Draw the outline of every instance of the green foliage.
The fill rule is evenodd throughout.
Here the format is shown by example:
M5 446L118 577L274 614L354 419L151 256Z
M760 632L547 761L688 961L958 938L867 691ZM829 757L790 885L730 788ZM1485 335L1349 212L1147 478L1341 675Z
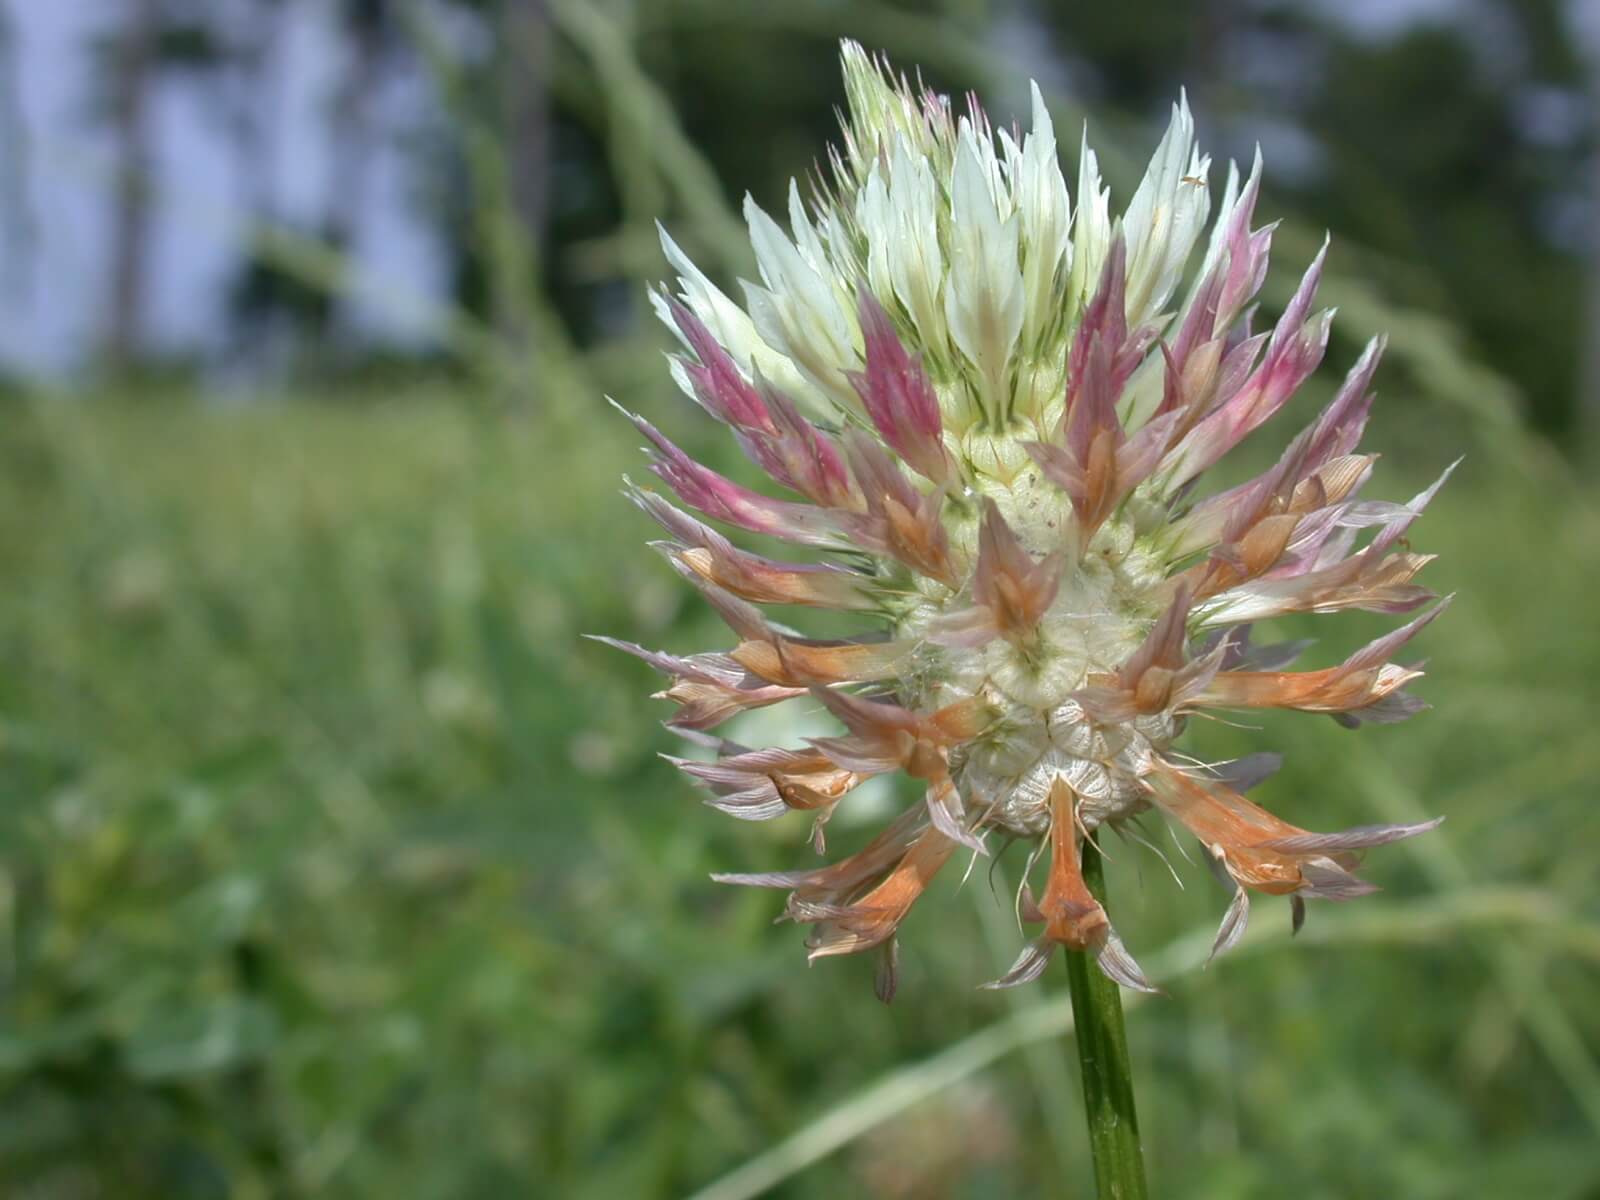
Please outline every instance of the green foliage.
M648 669L578 635L597 630L679 650L717 643L711 620L639 544L649 533L614 488L636 461L624 426L596 408L570 425L488 423L442 393L368 409L296 403L245 412L156 405L88 410L59 400L12 407L2 445L0 547L11 574L0 616L0 1192L41 1196L679 1196L775 1145L782 1196L1057 1194L1061 1170L1089 1181L1074 1084L1060 1039L1026 1032L1066 991L1061 975L1020 996L975 991L1012 959L1017 936L981 865L962 889L945 879L907 925L901 994L891 1010L872 1000L870 961L802 966L796 930L769 925L779 899L711 884L709 870L796 866L811 857L798 825L744 826L707 811L653 753L669 747ZM1461 598L1425 638L1435 710L1406 725L1349 733L1311 717L1197 731L1206 755L1274 744L1290 755L1264 802L1315 829L1442 811L1441 833L1374 855L1385 897L1314 909L1305 935L1289 943L1286 912L1259 904L1255 942L1205 973L1196 970L1225 897L1175 853L1182 892L1148 850L1111 841L1108 869L1126 941L1170 986L1128 1018L1155 1195L1587 1196L1600 1186L1597 997L1592 728L1600 649L1588 629L1600 523L1580 493L1486 458L1465 467L1418 528L1418 545L1443 553L1431 581ZM1388 389L1386 493L1414 491L1461 439L1437 408ZM675 397L647 408L690 443L708 432ZM808 1158L781 1141L820 1116L827 1126ZM845 810L833 824L841 849L864 834ZM936 1070L896 1075L952 1046Z

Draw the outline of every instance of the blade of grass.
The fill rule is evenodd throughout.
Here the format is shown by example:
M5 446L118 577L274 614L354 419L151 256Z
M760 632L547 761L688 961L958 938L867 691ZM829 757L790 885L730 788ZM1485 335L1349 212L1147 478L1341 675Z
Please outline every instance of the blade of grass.
M727 267L743 267L751 258L743 223L732 213L714 169L681 129L670 100L640 66L624 31L601 7L586 0L555 0L551 8L557 27L588 56L608 106L613 128L628 132L630 142L649 154L660 176L671 185L696 231L711 245Z
M1600 1068L1566 1013L1542 983L1543 961L1524 941L1490 935L1475 944L1475 949L1487 959L1506 995L1519 1008L1529 1033L1573 1096L1589 1122L1600 1134ZM1404 784L1389 766L1375 757L1363 756L1355 765L1375 808L1386 822L1404 823L1427 819L1425 809L1415 791ZM1438 890L1464 891L1477 886L1449 835L1408 840L1406 848Z
M1071 1080L1060 1055L1051 1048L1041 1047L1041 1052L1024 1055L1024 1062L1037 1095L1042 1118L1062 1177L1084 1159L1086 1149ZM1019 931L1008 923L1006 911L980 888L968 888L997 975L1008 969L1015 957ZM1012 1014L1019 1014L1037 1006L1031 1003L1025 990L1012 988L1001 992ZM991 870L990 881L999 896L1011 896L1011 886L1002 865L996 862Z

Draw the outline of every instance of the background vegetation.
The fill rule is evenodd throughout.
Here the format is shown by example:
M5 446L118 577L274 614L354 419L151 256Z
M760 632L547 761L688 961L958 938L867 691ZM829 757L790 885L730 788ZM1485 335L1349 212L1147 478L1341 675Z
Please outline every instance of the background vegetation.
M666 272L654 242L657 216L723 279L749 270L733 202L746 185L767 200L820 152L838 98L834 39L848 32L1009 115L1028 72L1044 80L1061 129L1091 117L1121 195L1178 83L1187 83L1212 147L1239 155L1263 140L1282 226L1269 304L1332 225L1337 369L1372 331L1392 331L1375 431L1383 495L1409 496L1461 452L1469 458L1415 532L1435 588L1459 599L1424 639L1434 713L1353 734L1309 717L1195 731L1203 753L1272 744L1289 755L1264 802L1312 827L1447 814L1440 832L1373 855L1381 897L1315 909L1301 937L1267 904L1236 956L1199 972L1224 899L1201 869L1112 844L1120 932L1170 990L1129 1017L1156 1195L1183 1197L1600 1197L1600 860L1594 855L1600 661L1592 591L1600 566L1600 508L1580 463L1595 389L1585 383L1585 181L1594 145L1572 4L1465 2L1372 35L1305 4L712 3L708 0L342 5L350 76L329 102L330 136L348 148L381 134L361 113L362 71L407 73L432 97L414 144L418 201L451 247L452 280L427 343L383 344L350 317L371 283L348 251L363 210L333 203L321 228L292 228L263 210L247 221L224 338L173 361L142 338L139 230L159 203L139 95L173 70L249 79L267 30L311 0L212 6L139 0L97 58L127 172L105 196L113 226L103 336L75 375L12 385L0 434L0 1191L25 1197L561 1196L961 1197L1089 1194L1062 975L1016 994L974 991L1014 956L1006 872L944 880L908 923L900 998L887 1010L871 998L870 961L806 968L774 896L713 886L710 870L791 866L809 856L801 826L743 826L706 811L656 753L671 748L649 670L579 636L597 630L680 651L717 641L713 620L639 544L649 533L615 489L638 440L598 399L615 393L733 473L723 440L670 388L642 288ZM1327 663L1383 622L1313 622Z

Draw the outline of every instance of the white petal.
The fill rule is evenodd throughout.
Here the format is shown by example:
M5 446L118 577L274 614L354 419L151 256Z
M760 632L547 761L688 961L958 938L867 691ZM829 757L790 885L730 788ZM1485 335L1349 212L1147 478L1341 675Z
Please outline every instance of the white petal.
M1123 227L1128 243L1127 313L1130 324L1136 326L1156 316L1172 294L1209 212L1209 190L1205 180L1210 161L1194 150L1194 125L1185 96L1174 108L1169 126L1124 216Z
M798 371L842 408L855 410L860 402L844 373L860 369L859 332L831 281L817 269L751 197L746 197L744 209L765 290L746 283L746 297L752 319L764 339L791 359ZM812 251L821 252L809 222L804 222L801 235Z
M890 164L890 193L896 224L893 236L896 249L889 263L894 292L912 317L921 337L922 347L940 361L947 358L948 332L941 301L944 284L945 265L939 242L939 197L937 183L927 158L913 152L903 138L897 140Z
M1033 129L1025 139L1013 175L1014 198L1021 221L1025 315L1022 337L1025 348L1036 353L1042 341L1059 329L1064 313L1058 290L1058 271L1069 247L1070 207L1066 184L1059 165L1052 122L1036 83L1031 85L1033 108Z
M1080 150L1076 219L1071 250L1069 283L1067 293L1069 321L1082 311L1098 284L1111 241L1111 223L1109 213L1109 192L1104 188L1099 173L1097 157L1088 144L1086 128Z
M706 277L662 227L657 225L665 257L677 273L681 298L748 375L757 371L814 413L827 410L787 356L763 338L752 318ZM662 299L654 296L653 303L658 316L676 333L676 327Z
M993 148L978 141L969 124L963 122L951 183L950 276L945 298L945 313L953 341L977 370L981 406L995 417L1008 409L1010 402L1008 368L1022 326L1024 303L1022 279L1018 263L1018 222L1015 214L1003 218L995 202L994 183L989 164L994 164Z

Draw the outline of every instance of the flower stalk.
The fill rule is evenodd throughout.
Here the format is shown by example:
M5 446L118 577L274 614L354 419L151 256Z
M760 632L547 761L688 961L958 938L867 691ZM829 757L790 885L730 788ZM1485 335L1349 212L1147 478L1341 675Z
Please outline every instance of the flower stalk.
M1071 950L1065 953L1074 1018L1074 1038L1078 1051L1097 1190L1100 1200L1145 1200L1147 1189L1119 985L1099 970L1088 951ZM1081 870L1085 882L1097 902L1106 903L1102 858L1094 837L1083 841Z

